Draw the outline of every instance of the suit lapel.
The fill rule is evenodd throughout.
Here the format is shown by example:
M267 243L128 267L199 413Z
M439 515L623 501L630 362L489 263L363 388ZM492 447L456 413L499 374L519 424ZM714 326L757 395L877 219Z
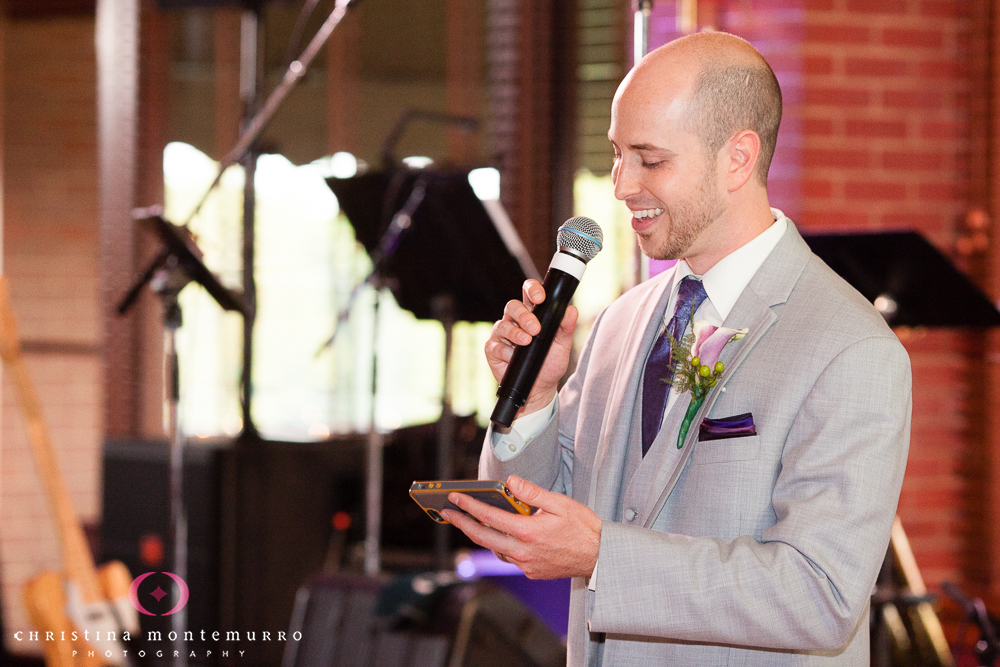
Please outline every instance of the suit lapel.
M749 328L747 336L726 346L720 357L726 368L718 383L697 412L684 442L682 457L673 465L659 468L639 518L645 528L651 527L665 504L698 441L699 427L718 399L729 380L738 372L740 366L778 318L772 307L785 302L811 256L811 252L790 220L787 231L744 290L722 326L736 329Z
M725 347L720 357L726 368L718 383L708 395L693 420L684 442L681 456L674 466L664 466L659 469L640 517L643 526L650 527L668 498L697 442L699 426L704 418L711 410L729 379L737 372L739 366L777 318L767 305L755 298L740 298L724 325L733 328L749 328L750 332L743 339L731 343ZM676 429L667 446L676 447ZM675 423L680 424L680 418Z
M623 469L625 465L633 413L646 357L657 334L673 281L670 276L663 276L657 285L645 295L629 325L617 362L602 424L588 497L588 505L603 519L614 521Z

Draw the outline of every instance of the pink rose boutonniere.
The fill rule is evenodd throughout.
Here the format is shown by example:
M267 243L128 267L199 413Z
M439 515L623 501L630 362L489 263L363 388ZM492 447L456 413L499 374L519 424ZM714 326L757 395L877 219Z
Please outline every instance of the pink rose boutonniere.
M677 360L674 375L671 382L680 393L690 392L692 396L691 401L680 427L676 448L682 448L693 419L710 391L717 383L725 368L724 363L718 360L725 346L731 342L743 338L750 330L746 328L736 329L714 326L702 320L693 324L693 332L679 342L673 341L674 355Z

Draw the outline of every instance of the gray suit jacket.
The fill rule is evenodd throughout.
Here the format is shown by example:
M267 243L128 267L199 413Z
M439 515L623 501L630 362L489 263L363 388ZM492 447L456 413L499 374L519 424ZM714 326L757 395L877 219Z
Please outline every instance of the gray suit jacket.
M493 453L489 433L479 469L481 478L502 479L513 473L589 505L603 520L596 591L589 591L583 578L572 581L569 647L569 665L868 665L867 609L874 582L887 547L908 453L912 383L907 353L873 307L811 252L792 223L787 231L745 289L726 320L725 326L751 329L747 337L727 345L721 358L727 368L695 418L682 450L676 448L678 425L690 399L680 396L646 458L641 456L638 429L642 370L668 299L669 275L650 280L621 296L598 317L572 376L560 392L557 411L541 433L511 460L502 463ZM699 425L704 417L722 418L750 412L757 427L757 436L698 442Z

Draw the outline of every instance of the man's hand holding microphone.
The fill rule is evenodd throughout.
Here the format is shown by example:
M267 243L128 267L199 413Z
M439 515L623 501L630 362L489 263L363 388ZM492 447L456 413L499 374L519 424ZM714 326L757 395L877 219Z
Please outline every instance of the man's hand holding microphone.
M578 316L578 310L569 304L586 264L601 248L601 230L591 219L579 217L570 219L560 228L558 238L559 251L554 256L543 285L536 280L526 280L520 301L512 299L505 307L503 318L496 322L485 348L486 358L499 385L497 406L491 418L495 429L510 426L514 419L546 408L555 397L559 381L567 370ZM459 493L451 493L448 499L466 513L443 509L442 517L460 529L476 543L491 550L521 568L529 578L544 579L591 575L596 564L600 544L601 520L590 508L563 495L549 491L513 475L506 480L510 490L520 501L539 509L529 516L506 512Z

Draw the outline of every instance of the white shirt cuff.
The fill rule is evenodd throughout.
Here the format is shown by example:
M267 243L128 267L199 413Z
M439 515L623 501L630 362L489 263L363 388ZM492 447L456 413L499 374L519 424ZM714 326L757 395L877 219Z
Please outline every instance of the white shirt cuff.
M592 573L589 578L587 586L590 591L596 591L597 574L598 570L599 562L599 557L596 562Z
M506 461L514 457L536 436L540 433L552 416L557 400L557 395L546 407L530 414L514 420L508 433L492 432L492 447L494 453L499 460Z

